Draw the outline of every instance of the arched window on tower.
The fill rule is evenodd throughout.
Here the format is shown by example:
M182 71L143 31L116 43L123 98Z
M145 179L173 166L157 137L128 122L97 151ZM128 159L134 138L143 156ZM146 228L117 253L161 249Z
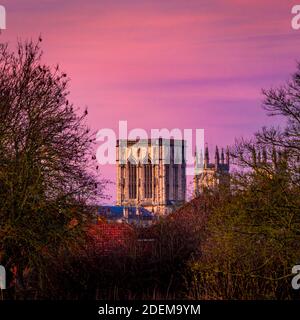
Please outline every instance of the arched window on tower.
M170 169L170 165L168 164L166 164L165 167L165 195L166 201L170 200L170 171L169 173Z
M173 187L174 193L173 200L178 200L178 196L179 182L178 184L179 180L179 165L176 165L175 163L174 168Z
M147 164L144 165L144 176L145 182L144 180L145 186L145 190L144 194L145 198L152 198L153 196L152 192L153 170L152 172L153 168L151 161L149 160Z
M132 199L136 199L137 195L137 165L129 161L128 163L129 177L129 198Z

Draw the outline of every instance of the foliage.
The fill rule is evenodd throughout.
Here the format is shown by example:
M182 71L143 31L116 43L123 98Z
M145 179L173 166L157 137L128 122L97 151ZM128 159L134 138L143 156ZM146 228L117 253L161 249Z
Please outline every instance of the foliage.
M293 266L299 262L300 242L300 194L299 171L300 143L300 65L297 71L293 76L292 80L280 88L263 91L265 96L264 106L272 116L277 115L285 116L286 126L283 131L279 128L264 128L251 140L239 140L232 149L231 155L239 169L231 177L231 189L226 196L227 200L216 203L210 214L206 230L206 239L201 246L201 259L191 260L188 267L187 285L189 298L200 299L287 299L296 298L291 286L291 271Z

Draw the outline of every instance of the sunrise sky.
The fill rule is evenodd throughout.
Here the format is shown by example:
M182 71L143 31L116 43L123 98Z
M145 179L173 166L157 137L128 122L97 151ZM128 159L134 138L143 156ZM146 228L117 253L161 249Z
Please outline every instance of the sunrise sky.
M284 82L295 69L296 61L300 59L300 32L291 28L291 9L298 0L144 0L42 0L1 0L7 11L7 30L1 32L0 39L14 47L17 39L38 38L39 34L43 36L44 62L54 65L58 62L71 78L71 99L76 105L89 108L88 124L95 130L106 128L117 129L119 120L128 120L129 129L138 127L146 129L157 128L205 128L205 139L212 148L217 144L224 146L232 144L235 137L249 136L263 125L275 123L275 119L267 119L261 107L261 90ZM116 168L105 166L102 171L104 177L114 179ZM115 195L111 192L113 203Z

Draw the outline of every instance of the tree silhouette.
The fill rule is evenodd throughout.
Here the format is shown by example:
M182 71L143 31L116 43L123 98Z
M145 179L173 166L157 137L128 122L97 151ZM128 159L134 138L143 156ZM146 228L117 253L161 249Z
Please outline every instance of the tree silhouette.
M46 263L54 259L59 250L70 248L79 241L84 225L89 221L91 214L90 203L97 195L101 194L102 186L93 172L93 135L85 124L86 112L79 116L79 111L68 100L68 89L69 77L57 66L52 68L42 63L41 37L37 42L30 41L18 43L16 52L10 51L8 45L0 46L0 215L0 261L8 270L15 268L17 275L17 282L20 287L24 286L24 270L35 272L40 285L47 277L43 269Z

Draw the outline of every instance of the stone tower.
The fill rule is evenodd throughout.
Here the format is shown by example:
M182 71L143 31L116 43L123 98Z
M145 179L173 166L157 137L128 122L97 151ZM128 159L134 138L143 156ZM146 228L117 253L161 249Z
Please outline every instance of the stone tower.
M185 148L185 142L182 140L166 139L159 138L157 139L131 140L118 140L116 148L117 174L117 205L127 207L143 207L155 214L162 215L169 213L176 207L184 203L186 195L186 171Z
M229 171L230 167L229 160L229 151L227 147L226 156L225 156L223 147L220 155L218 147L216 146L214 163L210 162L209 157L209 151L207 145L205 149L204 160L202 155L195 155L196 162L195 166L194 187L194 196L198 196L200 194L206 189L214 189L221 185L229 185L230 180Z

